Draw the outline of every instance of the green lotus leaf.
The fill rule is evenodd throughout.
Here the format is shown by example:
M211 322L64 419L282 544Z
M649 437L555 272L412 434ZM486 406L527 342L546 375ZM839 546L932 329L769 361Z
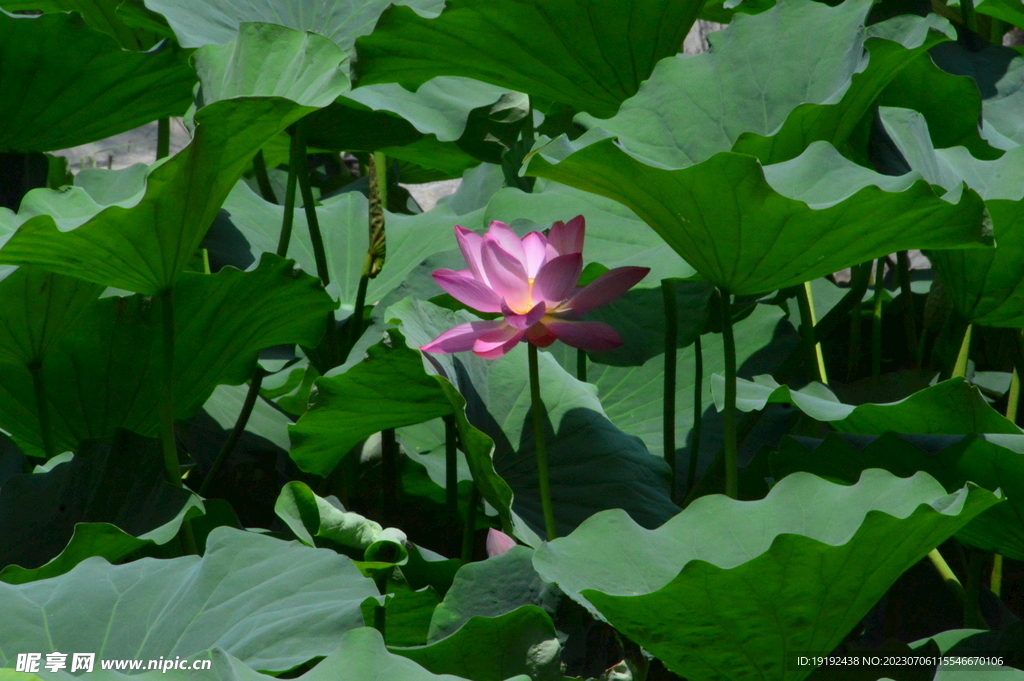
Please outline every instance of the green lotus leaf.
M842 150L884 86L907 63L939 41L954 36L948 22L935 14L925 18L903 16L864 29L865 19L873 4L868 0L841 3L834 7L806 0L784 0L760 15L737 17L727 28L708 37L714 48L702 55L661 60L638 94L625 102L615 117L600 121L582 115L578 120L589 127L597 126L614 136L630 154L653 165L681 168L705 161L720 152L733 151L755 155L765 164L785 161L798 156L812 141L823 140ZM820 36L820 40L806 41L808 33Z
M215 102L196 111L196 133L190 145L148 175L145 195L132 207L113 206L103 209L90 219L66 232L49 214L27 220L0 251L0 263L30 265L104 285L152 295L173 285L185 268L229 192L263 144L305 114L334 100L349 85L339 66L346 56L328 43L334 57L324 59L323 38L314 35L285 33L295 39L279 42L286 29L252 26L238 35L237 52L199 50L194 57L198 70L213 77L222 74L241 74L225 86L223 79L202 85L212 92L239 94L238 84L254 85L261 96L240 96ZM293 89L296 72L303 73L302 84L322 84L323 90ZM281 97L302 90L303 99L298 103ZM233 55L246 60L244 64L232 62Z
M403 335L396 331L389 331L386 339L368 349L366 359L341 374L316 379L309 409L290 430L293 444L290 456L302 470L323 475L330 473L361 440L381 430L415 424L453 414L467 461L482 496L497 510L506 529L511 528L510 508L513 494L508 486L495 472L491 456L494 445L490 438L471 424L466 415L466 401L447 377L424 372L424 360L419 352L406 347Z
M559 533L566 533L593 513L613 505L628 510L643 526L655 527L677 512L677 507L671 502L668 489L669 469L664 462L650 454L639 439L620 431L606 416L594 386L576 380L562 368L548 352L540 355L541 397L547 409L546 439L554 514ZM466 414L470 421L494 441L494 469L515 493L513 511L534 527L543 527L535 463L525 347L520 346L496 361L482 360L471 353L431 354L428 360L435 371L452 382L467 401ZM407 299L390 307L385 317L398 319L410 346L422 346L455 325L475 318L464 312L455 313L431 304ZM517 537L528 543L533 540L517 528ZM443 445L432 454L443 456Z
M389 598L385 607L386 615L386 634L387 644L391 647L421 646L427 644L427 634L432 613L440 601L437 592L430 586L415 591L407 582L396 583L393 579L388 581ZM373 601L365 601L364 606L364 620L373 621L376 606Z
M595 3L578 0L539 1L449 0L440 16L428 20L409 7L393 7L383 12L373 33L356 41L358 56L355 73L361 85L395 82L413 90L436 76L464 76L566 105L604 117L613 115L621 102L634 94L661 58L676 54L695 19L701 3L688 1L642 0L625 5L607 0Z
M50 151L84 144L122 133L162 117L183 114L189 105L196 76L184 51L175 44L147 53L124 50L114 38L90 27L80 14L51 13L40 16L14 15L0 8L0 100L8 103L0 112L0 151Z
M939 44L931 50L930 56L938 67L949 74L972 77L982 97L982 121L980 134L992 147L1007 150L1024 143L1024 129L1018 112L1024 97L1024 58L1015 49L986 44L976 51L967 49L954 42ZM942 95L940 91L931 96Z
M886 432L938 435L965 435L974 433L1021 434L1021 429L990 406L977 388L962 378L952 378L920 391L903 400L889 404L864 404L857 406L844 404L825 386L815 382L800 390L780 386L769 376L757 376L753 382L739 379L737 389L737 408L742 411L762 409L769 403L791 404L815 420L827 422L838 432L871 435L880 435ZM712 390L716 404L721 410L724 399L724 377L716 374L712 381Z
M577 150L564 136L535 152L527 172L618 200L634 211L708 281L736 295L760 294L808 281L876 257L911 248L959 248L992 244L983 200L969 188L941 196L918 175L883 176L846 160L826 142L815 142L795 160L763 167L751 156L722 152L695 166L672 171L643 164L625 152L609 138Z
M1024 8L1019 6L1011 0L981 0L975 8L977 12L1008 23L1019 28L1024 29ZM950 2L948 4L952 5L957 3Z
M558 591L538 577L532 563L533 550L523 546L514 546L509 552L483 561L467 564L456 573L454 582L442 602L434 610L429 629L429 642L436 642L453 634L473 617L497 618L526 605L542 607L547 613L553 613L557 605Z
M935 149L929 134L929 126L922 115L909 109L880 107L880 116L885 129L911 168L919 172L932 184L950 188L963 182L977 191L984 200L990 216L998 248L936 251L929 254L948 295L960 316L966 321L987 326L1018 328L1024 327L1024 177L1024 147L1015 147L997 160L978 160L965 148Z
M656 531L643 530L618 509L595 515L569 536L540 547L533 560L541 578L558 584L566 593L590 604L618 630L662 660L668 669L694 680L757 678L797 681L810 675L814 668L796 666L790 658L801 652L833 650L904 571L998 500L994 494L970 485L950 495L925 472L905 480L872 468L853 486L836 485L809 474L797 473L779 481L763 501L739 502L720 495L701 497Z
M301 32L314 32L330 39L346 52L350 51L356 38L370 33L381 12L392 3L388 0L296 0L282 4L269 0L145 0L145 7L165 16L182 46L191 48L223 44L231 41L242 24L248 22L276 24ZM421 11L438 13L443 5L437 0L407 0L398 4L410 5Z
M267 254L257 271L245 273L228 268L215 275L184 273L175 288L175 401L178 418L189 418L202 406L219 383L239 384L249 379L259 350L285 343L316 344L323 333L323 319L333 305L315 278L296 271L292 262ZM108 438L120 426L151 437L157 435L159 386L159 307L146 297L137 295L125 298L109 297L95 303L44 362L43 372L54 444L74 451L83 440ZM0 427L34 448L41 446L34 388L27 366L3 363L4 382L0 387Z
M199 108L220 101L243 97L281 97L306 106L318 108L327 107L340 93L349 89L349 80L340 67L347 58L334 43L318 34L299 31L272 23L242 23L238 28L237 37L223 45L210 45L196 54L195 63L201 86L197 96ZM273 60L267 60L268 49L272 49Z
M70 462L60 464L45 473L17 476L7 481L0 493L0 567L0 580L10 583L25 583L66 573L83 560L97 555L111 561L120 560L147 545L165 544L175 537L185 518L203 514L204 504L189 491L174 488L165 482L159 443L120 430L110 442L89 442Z
M1000 490L1007 496L1007 503L997 505L977 517L957 534L958 539L974 546L998 553L1014 560L1024 560L1024 435L978 435L935 437L884 435L876 439L845 437L832 433L823 441L786 437L771 458L771 472L777 479L799 470L837 481L852 483L868 468L882 468L905 478L920 470L931 474L949 490L958 489L969 481L990 490Z
M432 673L409 659L388 651L380 634L375 629L360 627L345 632L335 640L338 647L312 669L295 678L305 681L363 681L377 676L395 681L466 681L461 677ZM217 648L195 659L210 662L210 673L225 681L259 681L267 677L232 655ZM182 681L196 673L192 670L155 670L132 674L100 669L98 664L89 677L105 681L126 681L133 678L142 681ZM63 671L52 673L43 669L37 674L15 672L10 669L0 669L0 678L4 681L69 681L77 677ZM506 681L532 681L527 675L518 675Z
M144 559L115 567L98 558L87 559L66 575L22 585L0 584L0 609L6 621L19 623L0 631L0 665L11 666L15 651L50 649L95 652L99 659L123 658L194 657L216 647L236 657L253 669L283 671L335 649L339 633L362 625L361 601L378 594L371 579L363 578L351 560L337 554L242 531L219 527L210 534L205 555L165 560Z
M30 267L0 268L10 271L0 282L0 298L5 302L0 309L0 357L5 361L19 362L26 365L40 361L51 352L79 317L102 292L102 286Z
M451 674L474 681L501 681L520 674L528 675L532 681L562 681L560 656L561 646L550 618L541 608L527 605L496 618L473 617L451 636L423 647L413 648L390 647L391 652L407 657L435 673Z
M145 11L122 0L1 0L0 8L12 13L28 10L35 10L43 13L66 12L79 12L87 25L97 30L113 36L122 47L128 50L139 51L152 47L160 36L149 30L138 30L131 19L138 16Z

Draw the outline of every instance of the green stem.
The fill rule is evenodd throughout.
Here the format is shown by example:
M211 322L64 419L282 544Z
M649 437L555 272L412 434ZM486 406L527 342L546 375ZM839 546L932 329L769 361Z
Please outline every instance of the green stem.
M557 537L551 500L547 453L546 448L544 423L545 419L545 414L540 392L538 357L538 347L532 343L528 343L528 351L529 373L531 396L531 408L535 440L535 454L537 466L539 490L541 501L547 540L552 541Z
M446 462L446 506L450 518L454 519L458 517L458 491L457 468L458 459L457 440L458 432L454 415L443 416L445 426Z
M299 188L301 194L318 275L324 286L330 285L330 277L327 264L325 248L318 220L306 159L306 122L303 118L295 126L294 139L298 148L297 157L298 163L296 168Z
M363 311L365 306L369 277L364 273L360 278L358 286L354 309L350 321L345 325L352 328L349 331L349 347L353 347L362 335L363 329L364 316Z
M161 351L161 398L159 406L162 448L167 479L172 485L179 488L183 487L174 432L174 383L175 321L172 290L169 286L159 294L161 312L162 316L161 327L162 344Z
M577 379L582 382L587 382L587 356L585 351L581 349L576 349L576 371Z
M990 590L997 598L1001 596L1001 588L1003 568L1003 556L997 553L993 556L993 564L990 582Z
M199 491L199 496L206 497L210 487L220 472L241 436L244 432L259 394L265 373L258 365L251 378L248 390L239 414L231 432L223 444L209 471L201 484Z
M170 139L170 119L165 117L158 120L157 139L156 160L163 159L169 155Z
M264 200L276 204L277 199L270 181L263 152L261 148L255 155L253 159L253 168L258 187Z
M36 403L37 414L44 455L48 458L55 453L55 449L50 422L48 405L42 360L33 360L28 366L32 377Z
M672 499L676 498L678 486L678 469L676 457L676 427L675 423L676 409L677 346L678 338L678 307L676 286L672 280L662 279L661 284L665 322L664 349L663 396L663 455L672 470L671 488Z
M470 497L468 503L463 533L463 542L461 556L463 564L472 562L474 553L474 547L477 507L480 502L480 495L475 483L471 489Z
M276 253L280 257L286 258L293 229L294 213L296 190L299 165L305 163L304 150L300 147L298 136L294 133L290 139L289 168L286 186L284 209L278 247Z
M330 284L330 276L326 256L326 252L320 228L306 160L306 119L296 122L293 139L298 150L295 155L298 162L296 168L299 187L303 202L311 244L313 248L317 274L325 288ZM326 324L325 340L331 365L339 364L335 314L333 310L328 313Z
M720 289L722 316L723 347L725 358L725 404L723 413L724 427L725 487L725 494L734 499L738 498L738 469L736 423L737 361L731 309L731 295L725 291Z
M872 376L877 380L881 374L882 352L882 323L884 280L885 268L887 260L884 256L876 260L875 287L873 305L872 328Z
M967 373L969 355L972 331L972 325L968 324L966 328L959 352L956 359L951 376L965 378Z
M955 598L960 605L965 608L968 601L966 593L961 583L942 556L937 548L929 552L928 558Z
M383 515L389 524L396 525L400 518L399 504L398 448L395 429L390 428L381 431L382 461L382 489L384 510Z
M820 344L816 340L815 327L817 323L813 306L813 296L810 282L806 282L802 285L796 287L797 296L801 319L800 330L804 345L807 360L815 373L815 379L822 383L827 384L827 374Z
M978 30L976 13L974 7L973 0L961 0L961 12L962 18L966 26L973 32L977 33Z
M695 358L694 381L694 407L692 437L688 466L687 488L686 494L696 487L696 478L698 459L700 449L703 409L702 405L703 393L703 362L701 337L697 336L694 344Z
M907 251L899 251L897 254L898 274L901 291L903 315L909 353L915 353L918 346L916 323L916 315L914 307L910 278L909 257Z
M1008 394L1008 399L1006 411L1006 417L1010 420L1016 423L1019 403L1021 384L1019 374L1015 366L1012 373L1010 386Z

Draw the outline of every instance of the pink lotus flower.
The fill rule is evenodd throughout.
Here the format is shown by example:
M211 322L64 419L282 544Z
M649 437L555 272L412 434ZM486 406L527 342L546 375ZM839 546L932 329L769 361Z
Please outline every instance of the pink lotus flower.
M582 252L585 229L584 216L578 216L567 223L556 222L547 235L533 231L520 239L504 222L492 221L484 237L460 226L455 227L456 236L469 270L439 269L432 274L443 289L464 304L482 312L503 314L503 319L471 322L454 327L420 348L423 352L451 353L471 350L485 360L501 357L521 341L528 341L539 347L547 347L557 339L573 347L589 351L609 351L622 345L622 339L612 327L600 322L575 321L589 310L612 301L623 295L649 272L649 267L619 267L606 272L584 287L576 286L583 268Z

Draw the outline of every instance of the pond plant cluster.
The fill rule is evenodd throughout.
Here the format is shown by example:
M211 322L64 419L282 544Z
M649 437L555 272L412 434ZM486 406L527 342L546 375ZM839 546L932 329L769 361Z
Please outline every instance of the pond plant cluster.
M1024 7L1016 0L842 0L264 0L0 0L0 407L0 681L67 678L72 669L47 662L52 654L94 653L97 677L430 681L608 681L1024 679L1024 434L1019 425L1024 352L1024 57L1003 38L1024 27ZM159 120L155 163L72 173L58 151L118 134ZM208 672L104 669L101 660L209 660ZM424 212L403 186L458 177L459 191ZM678 54L697 18L728 24L699 56ZM191 142L168 155L168 120L182 116Z

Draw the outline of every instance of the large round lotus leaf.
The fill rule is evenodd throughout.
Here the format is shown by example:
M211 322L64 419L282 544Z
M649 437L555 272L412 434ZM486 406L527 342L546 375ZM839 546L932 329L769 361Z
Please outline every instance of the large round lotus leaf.
M247 22L260 22L279 25L302 32L313 32L327 37L344 50L350 50L356 38L371 32L381 12L391 4L391 0L145 0L146 8L164 15L182 46L191 48L228 43L233 39L240 25ZM421 11L439 12L444 4L438 0L401 0L397 4L411 5Z
M621 102L634 94L660 59L677 53L702 4L691 0L636 0L627 4L614 0L449 0L440 16L429 20L408 7L392 7L383 13L372 34L357 40L356 78L363 84L397 82L413 90L436 76L464 76L564 104L604 117L613 115Z
M205 555L165 560L143 559L116 567L99 558L88 559L63 576L22 585L0 584L0 616L11 625L0 631L0 666L12 666L15 651L95 651L97 659L193 657L217 647L257 670L285 671L314 657L327 655L336 649L340 632L362 626L361 602L378 594L372 580L363 577L351 560L332 551L315 549L247 532L221 528L210 533Z
M766 164L796 158L812 141L825 140L842 150L883 88L906 65L937 42L955 36L946 20L934 14L927 18L903 16L865 28L864 23L872 4L869 0L852 0L833 6L808 0L782 0L774 8L756 16L739 16L725 29L708 36L713 48L703 55L663 59L635 96L625 101L616 116L604 121L581 115L578 120L588 126L598 126L615 136L630 153L652 164L680 168L704 161L717 153L732 150L757 156ZM819 39L806 40L810 33Z
M762 167L753 156L722 152L699 164L675 171L639 162L608 138L579 149L564 136L535 151L528 172L615 199L632 209L707 280L736 295L761 294L801 283L896 251L917 248L961 248L992 244L991 230L981 198L972 190L939 194L916 173L892 178L851 163L825 142L816 142L792 161Z
M929 134L929 126L922 115L909 109L880 107L880 116L885 129L911 168L920 173L932 184L948 188L964 183L977 191L984 200L992 221L997 249L983 249L935 251L929 254L942 282L945 294L951 298L960 316L967 321L987 326L1024 328L1024 194L1024 147L1014 147L997 160L978 160L965 148L935 149Z
M73 214L80 226L63 232L49 213L26 220L0 251L0 263L31 265L100 284L152 295L174 284L194 253L229 192L263 144L310 111L327 105L349 87L348 79L339 68L346 55L323 38L278 27L253 26L240 33L232 49L199 50L193 58L209 80L202 84L207 98L226 97L202 107L194 114L197 125L192 143L148 175L145 194L130 207L112 206L90 214L71 193L67 203L75 202ZM64 219L68 211L54 211ZM295 73L303 75L297 84ZM282 98L293 95L297 101Z
M315 278L295 270L294 263L266 253L259 268L249 273L228 268L214 275L186 272L175 287L175 401L178 418L192 417L219 383L240 384L250 377L259 351L284 343L317 344L324 331L323 319L334 305ZM107 439L118 426L155 437L158 426L159 376L160 308L143 295L103 298L92 305L43 363L42 373L45 384L53 441L60 447L75 450L84 439ZM0 427L33 447L41 447L34 384L28 368L21 363L3 362L4 383L0 386Z
M643 530L619 510L607 511L589 519L571 535L543 546L535 552L534 563L542 578L558 584L564 591L594 608L618 630L662 660L670 670L695 681L756 679L796 681L807 677L814 668L796 666L791 658L796 654L833 650L905 570L999 499L988 492L970 485L950 495L926 473L905 480L874 468L865 472L855 486L836 485L810 474L798 473L779 481L763 501L740 502L720 495L701 497L656 531Z
M777 479L800 469L829 479L853 483L867 468L881 468L901 476L909 476L920 470L931 474L952 492L970 481L990 490L1000 490L1007 496L1007 503L997 505L976 518L957 534L958 539L988 551L993 551L1013 560L1024 560L1024 435L975 435L942 437L901 435L889 433L875 439L831 434L823 441L784 437L778 452L771 455L771 471Z
M81 145L124 132L162 117L184 114L190 103L196 75L188 63L188 55L176 44L148 53L125 51L114 38L89 27L79 14L54 13L37 16L14 15L0 9L0 101L6 103L0 109L0 151L48 151Z
M825 386L815 382L799 390L780 385L769 376L758 376L752 381L739 379L737 389L737 408L742 411L760 410L770 403L792 404L815 420L828 422L831 427L842 433L878 435L888 432L940 435L965 435L973 433L1021 434L1021 429L990 406L979 390L962 378L953 378L921 390L905 399L894 403L852 405L844 404ZM716 374L711 383L716 405L721 409L724 402L724 377Z

